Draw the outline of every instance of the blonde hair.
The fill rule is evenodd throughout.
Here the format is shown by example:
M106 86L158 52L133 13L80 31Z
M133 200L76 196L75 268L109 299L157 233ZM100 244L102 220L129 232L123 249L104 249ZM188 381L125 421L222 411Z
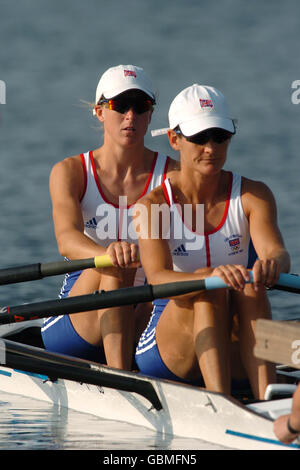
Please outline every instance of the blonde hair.
M87 109L92 112L94 111L96 106L100 106L102 105L97 105L94 103L81 99L80 98L80 103L81 103L80 107ZM94 130L98 131L100 130L103 134L104 130L104 126L103 123L98 120L97 119L98 125L92 126Z

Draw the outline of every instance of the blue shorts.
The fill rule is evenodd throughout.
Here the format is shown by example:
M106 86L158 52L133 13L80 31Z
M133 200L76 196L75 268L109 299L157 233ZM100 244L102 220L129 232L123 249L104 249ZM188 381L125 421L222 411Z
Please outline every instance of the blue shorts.
M64 279L59 296L59 298L64 298L69 296L70 291L82 272L81 270L73 272L69 273L67 273L64 278Z
M204 386L204 382L202 378L192 381L185 380L177 376L168 369L161 358L156 341L156 326L161 315L169 300L167 299L158 299L153 302L154 306L151 317L146 329L141 336L136 351L135 357L136 363L139 369L140 373L157 378L169 379L175 381L200 386Z
M103 346L94 346L83 339L75 330L70 319L69 315L63 315L59 316L56 316L45 319L44 323L41 329L42 337L45 348L50 351L68 355L104 364L106 364L106 360ZM70 291L73 285L80 275L82 271L77 271L66 275L63 284L59 297L62 298L68 297Z

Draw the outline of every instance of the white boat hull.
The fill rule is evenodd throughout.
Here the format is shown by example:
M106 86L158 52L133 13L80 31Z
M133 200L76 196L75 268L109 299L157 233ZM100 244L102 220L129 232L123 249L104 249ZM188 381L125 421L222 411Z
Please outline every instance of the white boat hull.
M291 399L282 399L256 405L251 408L242 405L237 401L220 394L207 391L203 389L162 380L149 379L153 385L163 406L161 410L157 411L145 397L132 392L125 392L93 385L81 384L73 381L57 379L54 383L46 376L0 367L0 390L7 392L45 401L81 412L91 414L106 419L121 421L148 428L166 435L177 436L202 440L233 449L252 450L279 450L300 448L296 442L288 446L281 443L277 440L273 432L273 420L278 415L289 412L291 405Z

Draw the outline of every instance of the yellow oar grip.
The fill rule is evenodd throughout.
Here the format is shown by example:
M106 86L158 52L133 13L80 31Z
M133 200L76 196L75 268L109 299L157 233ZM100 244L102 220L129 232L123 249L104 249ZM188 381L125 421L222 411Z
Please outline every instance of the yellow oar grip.
M101 268L114 266L113 265L109 255L103 255L101 256L96 256L94 259L96 269L97 268Z
M96 269L97 268L112 267L113 265L109 255L104 255L100 256L96 256L94 259ZM137 257L137 261L139 261L139 254Z

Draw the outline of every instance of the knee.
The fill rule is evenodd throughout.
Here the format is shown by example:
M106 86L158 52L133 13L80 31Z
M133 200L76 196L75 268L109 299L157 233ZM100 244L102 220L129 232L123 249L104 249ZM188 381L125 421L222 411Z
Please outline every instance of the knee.
M214 290L206 291L202 291L197 294L193 300L195 304L195 302L206 302L214 304L222 304L228 301L228 290L226 289L216 289Z
M234 302L235 306L236 305L239 316L242 320L246 318L271 318L271 307L266 290L263 288L256 291L251 285L247 285L242 293L232 293Z
M132 286L134 282L135 270L131 270L129 273L128 270L117 268L109 268L103 272L101 276L100 289L107 290L112 290L117 289L123 287L127 287Z
M186 297L174 298L173 300L178 307L193 310L195 311L196 307L200 304L205 305L210 305L214 307L224 308L228 303L228 294L227 289L217 289L219 290L207 291L203 291L199 292L192 296Z

